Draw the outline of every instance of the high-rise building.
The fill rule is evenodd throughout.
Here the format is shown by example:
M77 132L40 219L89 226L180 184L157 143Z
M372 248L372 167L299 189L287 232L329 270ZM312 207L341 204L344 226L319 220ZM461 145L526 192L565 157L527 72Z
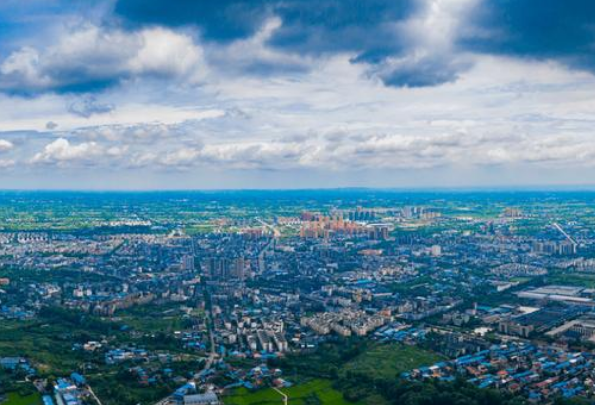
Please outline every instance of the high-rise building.
M181 268L185 271L191 271L195 269L195 260L194 256L190 255L184 255L182 258Z

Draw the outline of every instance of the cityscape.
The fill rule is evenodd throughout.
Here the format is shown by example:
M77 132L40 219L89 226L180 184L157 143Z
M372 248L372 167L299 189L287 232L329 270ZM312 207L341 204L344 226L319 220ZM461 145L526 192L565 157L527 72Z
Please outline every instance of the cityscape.
M61 404L382 404L401 403L414 392L464 384L466 401L480 400L483 391L490 393L493 403L548 403L591 398L595 393L595 236L593 229L594 192L433 191L409 192L386 190L338 190L135 193L3 192L0 213L0 373L4 398L27 398L30 403Z
M595 405L595 0L0 0L0 405Z

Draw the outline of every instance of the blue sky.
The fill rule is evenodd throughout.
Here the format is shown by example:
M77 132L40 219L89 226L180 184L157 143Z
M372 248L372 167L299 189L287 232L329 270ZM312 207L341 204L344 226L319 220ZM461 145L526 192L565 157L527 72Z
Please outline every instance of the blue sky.
M3 0L0 4L0 188L121 189L364 187L442 187L594 184L595 165L595 2L584 0L219 0L98 0Z

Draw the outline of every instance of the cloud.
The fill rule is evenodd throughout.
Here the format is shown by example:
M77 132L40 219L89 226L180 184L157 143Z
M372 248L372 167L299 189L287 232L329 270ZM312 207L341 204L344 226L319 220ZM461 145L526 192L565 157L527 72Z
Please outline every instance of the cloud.
M226 0L215 2L207 0L115 0L84 14L83 23L65 19L65 25L51 41L34 46L35 41L23 41L0 62L0 91L31 95L49 91L93 93L142 78L157 78L176 83L223 82L231 76L282 75L289 77L305 74L326 58L349 54L352 62L367 66L367 76L380 79L385 85L395 87L431 87L456 81L472 67L478 54L502 55L543 60L555 60L573 68L595 71L594 43L595 37L592 22L595 18L595 5L581 0L570 0L569 4L553 0L366 0L319 0L314 8L308 0Z
M400 87L430 87L457 80L460 74L472 66L471 60L456 44L462 28L466 24L468 10L480 0L427 0L424 7L417 13L406 21L397 24L398 35L407 45L401 55L387 57L371 70L377 73L386 85Z
M0 159L0 169L5 169L10 168L16 165L16 164L15 160L9 159Z
M0 139L0 153L8 151L12 149L13 149L14 145L13 143L9 141L4 139Z
M95 142L85 142L74 145L64 138L59 138L44 147L43 151L36 154L32 159L32 163L52 163L61 164L69 162L79 162L92 161L100 156L104 154L104 150L100 145Z
M83 127L69 132L73 136L81 139L97 141L106 141L114 143L151 144L164 139L176 137L179 142L189 132L183 127L194 121L190 120L175 124L151 123L144 123L129 125L107 125L88 127Z
M455 47L461 26L466 23L467 12L479 0L374 0L363 2L356 0L321 0L314 8L307 0L227 1L213 9L207 1L182 2L173 8L165 0L119 0L116 6L116 13L134 25L161 24L168 26L192 25L202 30L205 41L213 41L217 44L212 47L216 65L225 68L234 67L236 72L268 74L275 73L290 73L307 70L312 63L306 60L339 54L350 54L354 63L370 64L370 75L379 77L387 85L417 87L432 86L456 80L460 72L467 70L471 63L462 60ZM211 24L220 19L226 20L228 29L213 29ZM240 29L230 21L235 19L242 20L250 19L251 23Z
M312 58L285 52L270 46L268 42L282 26L282 21L277 17L272 17L263 23L262 27L250 37L225 44L213 44L205 46L209 64L217 67L218 72L223 72L227 75L266 76L285 76L305 73L315 64Z
M248 37L258 30L268 16L267 9L276 2L268 0L220 0L215 2L208 0L179 0L175 1L157 0L118 0L115 6L115 13L128 24L136 29L140 26L163 26L176 28L190 25L199 26L205 38L218 41L230 41Z
M595 31L594 27L595 15L595 2L580 0L559 1L555 0L484 0L474 8L464 35L460 36L460 45L470 51L492 54L507 55L526 59L555 60L573 68L586 69L595 73Z
M466 60L448 57L443 58L431 56L418 57L413 54L403 58L397 59L390 58L377 66L373 66L370 70L371 74L380 77L385 84L389 86L400 87L430 87L456 81L460 74L471 67L471 63Z
M96 114L105 114L111 112L116 108L113 105L100 103L94 96L87 96L78 99L70 104L68 108L68 111L73 114L84 118L88 118Z
M379 76L388 86L409 86L414 87L431 86L455 80L459 72L467 68L468 64L456 60L452 47L456 38L458 25L463 23L465 12L475 0L403 0L399 1L373 0L363 3L358 0L324 0L317 2L316 7L304 0L268 1L226 1L214 7L207 1L178 2L175 7L163 0L119 0L115 10L120 17L132 22L135 27L156 24L171 26L190 25L198 27L206 41L213 41L217 44L210 47L215 65L238 72L265 74L303 72L312 64L306 58L316 58L343 53L353 55L353 62L371 64L370 74ZM214 25L217 21L226 23L218 30Z
M296 173L307 173L313 181L351 179L354 172L369 180L363 173L376 173L389 183L405 173L427 172L444 179L449 168L461 166L460 176L481 172L498 174L522 166L536 173L574 170L585 177L595 173L595 141L592 137L595 79L580 54L589 45L587 18L570 11L564 17L578 22L577 27L566 27L566 22L554 22L572 35L549 49L538 50L538 35L523 22L533 17L518 4L532 1L442 0L389 1L321 0L316 8L307 0L226 1L212 7L198 0L183 7L170 2L118 0L116 19L109 13L91 23L86 18L62 20L39 37L12 38L0 46L0 137L15 146L1 155L20 168L46 178L67 167L65 181L89 173L97 178L125 177L134 172L146 184L159 177L165 186L186 186L180 178L217 182L206 173L226 173L239 186L246 177L265 187L268 175L294 180ZM124 3L168 8L163 15L152 11L148 17L122 9ZM560 8L544 0L545 10L534 11L541 20ZM551 43L556 35L543 33ZM535 43L521 46L525 38Z
M398 36L393 26L400 21L404 21L421 10L419 1L403 1L371 0L364 3L358 0L322 0L314 7L307 1L276 1L275 13L284 23L270 40L271 45L286 50L303 54L354 53L368 59L381 58L401 52L406 45Z
M204 74L204 70L201 48L196 45L190 36L161 28L149 28L136 32L126 32L85 23L67 29L59 35L55 43L45 48L23 47L13 52L0 63L0 90L13 93L32 94L46 91L65 92L90 92L105 88L124 81L140 78L158 78L196 83Z

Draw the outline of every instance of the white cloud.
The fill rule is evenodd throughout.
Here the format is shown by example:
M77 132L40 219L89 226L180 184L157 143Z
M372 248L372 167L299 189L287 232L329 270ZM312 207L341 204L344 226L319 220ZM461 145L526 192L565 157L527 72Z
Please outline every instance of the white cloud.
M457 80L460 74L472 67L472 59L468 53L457 51L456 42L462 30L462 26L466 24L467 13L472 10L479 0L423 0L417 14L410 18L395 24L395 30L398 38L403 38L406 48L402 54L388 57L382 63L371 65L369 69L370 74L379 76L387 84L393 86L421 87L428 86L432 87Z
M5 169L13 167L16 165L16 161L12 159L0 159L0 169Z
M305 72L314 65L314 61L310 58L273 49L267 43L272 37L277 29L281 26L282 22L279 18L274 17L267 20L259 30L251 37L238 40L226 45L216 44L206 47L207 58L212 65L229 74L240 75L256 75L267 76L273 74L292 75L296 72Z
M352 53L313 59L269 49L266 38L277 28L273 19L256 36L215 48L197 46L187 34L159 29L133 32L130 38L123 38L118 30L99 32L88 26L66 45L59 41L50 50L16 53L4 61L8 74L18 72L30 87L54 88L67 82L48 67L65 65L58 57L75 62L74 67L96 55L99 65L127 74L129 79L109 91L97 93L97 105L116 106L110 113L73 115L66 109L79 99L57 94L33 98L0 96L0 130L39 129L38 139L20 137L10 157L20 163L42 163L49 174L52 166L89 167L119 171L136 170L166 174L177 168L193 173L213 169L223 172L234 169L238 173L309 170L336 175L353 171L379 170L389 178L395 173L421 169L439 173L443 168L461 165L494 171L517 165L545 168L581 167L589 170L595 167L595 140L592 136L595 82L590 74L570 70L551 62L523 61L500 57L465 55L452 63L471 61L458 80L432 88L389 88L368 74L369 65L351 63ZM451 55L459 13L468 0L431 2L439 9L418 15L418 21L409 21L407 31L419 34L412 53L404 56L404 62L416 67L430 55ZM246 75L241 72L250 66L269 63L303 67L299 74ZM202 80L201 86L164 86L162 81L147 80L140 86L135 77L164 77L185 83ZM83 39L91 41L93 51L81 51ZM47 141L48 121L60 124L52 127L51 141ZM98 75L90 65L87 78ZM436 32L425 32L429 26L436 26ZM217 70L226 60L231 66Z
M10 54L0 65L0 90L16 92L63 91L88 91L139 77L155 77L194 83L204 77L205 67L201 48L197 46L189 35L161 28L152 28L130 33L114 29L101 28L89 23L66 28L53 43L44 49L24 47Z
M0 139L0 153L3 152L13 149L14 145L13 143L9 141L4 139Z
M133 167L151 168L158 171L179 168L198 171L202 168L280 171L302 169L341 172L353 170L383 170L387 172L416 169L432 169L463 164L478 167L523 164L552 167L560 166L593 167L595 160L595 141L590 134L595 121L591 117L595 107L589 94L595 90L595 80L589 82L586 77L552 64L513 61L505 58L478 58L473 68L454 83L436 88L388 88L366 77L362 66L349 63L349 55L328 59L299 80L259 77L230 79L213 87L206 102L218 109L206 110L201 119L188 119L169 123L149 122L124 125L100 125L77 128L63 133L69 138L36 154L33 161L57 164L68 162L124 170ZM130 107L125 105L113 114L121 113ZM557 102L560 97L566 100L564 106Z
M102 155L104 151L102 147L95 142L85 142L74 145L64 138L59 138L45 146L42 152L35 154L32 160L33 163L52 163L61 164L66 162L89 161Z
M191 83L196 83L205 77L207 68L203 61L203 53L201 48L195 44L190 36L177 33L161 28L151 28L140 32L142 46L138 50L137 54L129 61L130 70L138 75L154 74L160 76L183 78Z

